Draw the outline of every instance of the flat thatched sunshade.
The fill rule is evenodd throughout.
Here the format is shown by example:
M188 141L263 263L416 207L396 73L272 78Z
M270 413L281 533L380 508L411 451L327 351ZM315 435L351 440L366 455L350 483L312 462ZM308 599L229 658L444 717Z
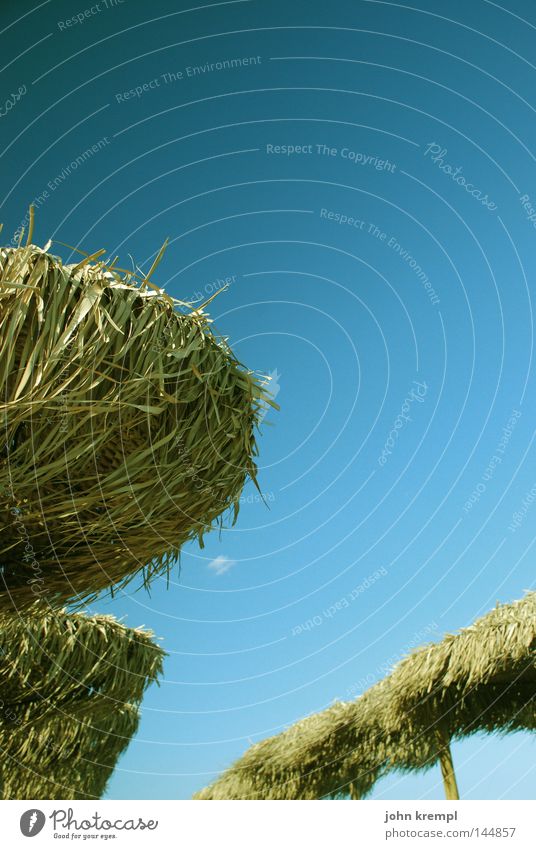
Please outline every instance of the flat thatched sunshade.
M530 592L522 599L510 604L499 605L472 625L453 635L446 635L442 641L417 650L399 664L389 678L392 695L389 704L388 728L403 729L416 740L431 736L436 740L447 798L458 799L458 791L450 754L450 740L461 738L478 731L503 732L536 729L536 593Z
M447 635L441 642L417 650L400 663L391 674L353 702L337 704L296 724L281 734L255 745L214 783L197 794L197 799L304 799L349 796L362 799L371 791L376 781L391 770L409 771L427 769L440 762L447 798L458 798L458 793L450 753L450 740L479 731L507 731L536 728L536 593L529 593L522 601L499 607L455 635Z
M372 789L378 779L386 773L395 760L398 768L405 769L410 762L423 768L432 764L437 756L437 749L424 738L416 744L397 728L396 735L386 732L386 706L389 695L387 681L382 681L370 689L356 701L335 703L330 707L295 724L282 733L254 745L214 783L198 793L194 799L298 799L343 798L349 795L355 799L364 798Z
M42 606L35 605L24 616L4 615L0 617L0 749L0 792L4 798L73 798L98 797L102 792L118 758L135 732L139 721L138 707L149 684L161 675L164 652L153 640L151 633L142 629L129 629L109 616L89 616L79 613L44 611Z
M0 584L7 592L0 596L0 606L20 609L38 596L55 602L87 600L111 585L122 585L140 572L145 582L165 572L187 540L201 537L229 508L236 519L240 494L247 478L255 479L255 426L270 400L258 379L241 366L224 340L213 335L206 313L173 299L151 284L98 259L103 251L72 266L34 245L0 249Z

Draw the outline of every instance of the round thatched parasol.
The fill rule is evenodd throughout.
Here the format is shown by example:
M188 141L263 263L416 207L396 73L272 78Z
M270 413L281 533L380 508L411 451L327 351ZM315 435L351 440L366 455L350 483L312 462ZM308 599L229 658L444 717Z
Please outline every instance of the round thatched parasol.
M296 799L349 796L361 799L369 793L377 780L391 770L411 771L426 769L440 762L447 799L459 798L450 751L450 741L478 731L501 732L536 728L536 593L530 593L521 601L498 607L456 635L448 635L440 642L417 650L396 666L392 673L353 702L340 703L295 725L280 735L255 745L214 783L196 795L198 799L282 798Z
M4 798L70 798L97 797L101 794L119 756L135 733L139 719L138 707L148 685L161 674L164 652L153 640L151 633L141 629L129 629L109 616L88 616L80 613L44 612L42 606L35 605L22 617L3 615L0 619L0 789Z
M0 799L84 799L101 798L118 760L136 732L139 722L138 707L126 704L116 707L108 717L97 720L49 714L37 727L29 726L0 725Z
M15 711L20 706L33 722L50 709L73 714L80 704L84 715L107 716L116 703L139 704L147 686L161 675L164 651L154 642L152 632L139 628L129 628L110 616L52 611L36 603L22 615L0 615L0 697L6 706Z
M201 537L228 508L236 519L240 493L248 477L255 480L255 428L270 399L257 378L241 366L224 340L214 335L202 307L195 309L172 298L132 272L123 272L99 259L101 252L71 266L34 245L0 250L0 577L6 590L0 604L21 607L38 597L60 601L91 598L104 588L125 583L141 571L145 582L166 571L186 540Z

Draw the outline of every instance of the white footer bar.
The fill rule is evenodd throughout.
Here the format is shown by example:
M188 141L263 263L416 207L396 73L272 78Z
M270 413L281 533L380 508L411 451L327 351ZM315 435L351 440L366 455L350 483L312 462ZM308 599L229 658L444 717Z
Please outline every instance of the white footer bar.
M328 849L332 847L367 849L378 847L475 847L506 847L528 849L536 848L535 805L530 801L464 801L458 802L432 801L294 802L233 802L149 801L35 801L4 801L0 803L2 845L8 847L90 845L162 847L185 846L189 849L287 849ZM34 836L35 844L27 842Z

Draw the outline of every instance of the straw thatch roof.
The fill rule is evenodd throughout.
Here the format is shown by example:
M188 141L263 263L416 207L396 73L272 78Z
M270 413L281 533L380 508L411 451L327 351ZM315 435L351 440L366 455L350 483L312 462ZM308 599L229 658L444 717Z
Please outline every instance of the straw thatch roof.
M154 641L151 633L142 629L130 629L108 616L89 616L79 613L45 611L36 605L21 617L5 615L0 617L0 790L5 798L79 798L100 796L119 756L136 730L139 718L138 708L147 686L161 675L164 652Z
M86 599L141 572L145 582L166 571L186 540L201 537L228 508L236 519L240 493L248 477L255 479L255 427L270 400L258 379L241 366L224 340L213 335L206 313L173 299L149 283L100 260L100 253L69 266L45 250L31 246L0 249L0 579L9 593L0 598L0 604L14 603L19 610L37 596L54 600Z
M522 600L499 606L456 634L444 636L443 640L415 651L398 665L389 678L393 694L390 702L392 722L410 725L418 734L431 728L439 728L452 739L477 731L507 731L536 728L536 592L529 592Z
M406 768L405 752L409 741L400 733L395 737L386 733L384 720L388 689L385 682L379 682L356 701L335 703L327 709L298 722L282 733L254 745L214 783L196 794L196 799L297 799L340 798L350 795L356 798L363 798L371 791L375 783L389 769L389 758L400 751L399 768ZM413 762L417 757L422 768L433 763L435 748L424 738L412 756Z
M405 771L427 769L444 758L450 740L479 731L502 732L536 728L536 593L529 593L520 601L499 607L455 635L448 635L439 643L416 650L398 665L391 674L353 702L339 703L296 724L281 734L255 745L216 781L195 796L199 799L304 799L350 795L361 799L370 792L378 779L393 769Z
M139 709L132 705L117 706L111 714L98 720L49 714L38 726L9 724L0 724L0 799L97 799L102 797L118 759L136 732L139 722Z
M116 703L139 704L147 686L161 674L164 652L153 640L152 633L140 628L129 628L110 616L44 610L41 605L35 605L23 615L0 615L0 698L12 709L22 706L31 713L33 719L46 713L51 705L53 712L60 708L71 714L81 705L82 713L106 716Z

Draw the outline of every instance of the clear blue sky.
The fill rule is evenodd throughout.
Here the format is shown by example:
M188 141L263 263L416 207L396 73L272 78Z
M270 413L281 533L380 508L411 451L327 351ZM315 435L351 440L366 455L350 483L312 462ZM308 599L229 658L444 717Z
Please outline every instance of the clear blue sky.
M533 587L536 505L521 506L536 481L534 462L535 383L532 365L536 233L529 206L536 208L534 7L526 0L511 0L507 10L487 0L419 3L253 0L212 4L130 0L93 3L5 1L2 5L3 55L1 111L1 213L8 242L34 199L37 242L53 237L91 252L102 247L147 267L166 235L171 242L156 279L178 298L205 297L230 276L231 286L211 304L217 327L249 367L276 375L281 412L268 414L260 435L260 482L267 508L247 488L237 526L184 549L181 568L151 589L100 601L92 607L153 628L168 652L164 680L145 699L141 726L109 785L108 798L188 798L255 742L339 698L352 698L381 676L407 649L469 623L496 603L514 600ZM501 739L478 737L453 746L460 788L464 798L532 798L536 744L528 734ZM441 798L439 769L420 776L393 776L376 787L374 798ZM76 157L95 144L97 148L76 168ZM512 414L516 424L497 450ZM512 515L524 510L514 529Z

